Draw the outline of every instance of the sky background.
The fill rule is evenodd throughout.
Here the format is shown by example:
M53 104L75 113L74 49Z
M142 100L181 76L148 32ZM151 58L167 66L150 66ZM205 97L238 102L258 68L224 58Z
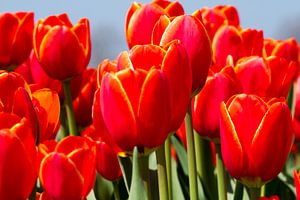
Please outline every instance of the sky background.
M51 15L67 12L74 25L81 17L86 17L90 20L92 43L92 56L90 65L95 66L105 58L114 59L122 50L128 50L125 40L124 27L125 18L127 10L133 2L129 0L65 0L0 0L0 12L33 11L35 14L35 22L40 18L44 18ZM289 37L296 36L297 40L300 41L300 0L277 1L269 0L234 0L228 1L206 0L180 0L185 10L186 14L190 14L203 7L212 7L219 4L227 4L234 5L239 11L240 20L242 28L252 28L264 30L264 36L279 39L285 39ZM150 1L142 0L138 2L145 3Z

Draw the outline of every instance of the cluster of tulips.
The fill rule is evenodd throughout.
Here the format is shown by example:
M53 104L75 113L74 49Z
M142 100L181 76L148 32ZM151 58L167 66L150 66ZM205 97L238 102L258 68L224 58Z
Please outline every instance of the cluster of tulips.
M115 60L104 60L95 68L87 68L91 53L90 27L88 19L82 18L74 26L66 14L54 15L34 22L34 14L30 12L4 13L0 16L0 199L80 200L85 199L128 199L132 200L151 199L171 200L180 199L266 199L300 199L300 182L298 144L300 140L300 104L299 47L295 39L277 40L263 37L263 31L241 27L236 7L225 5L198 9L192 14L185 14L184 9L178 1L155 0L147 4L133 3L128 10L125 22L125 33L129 51L121 52Z

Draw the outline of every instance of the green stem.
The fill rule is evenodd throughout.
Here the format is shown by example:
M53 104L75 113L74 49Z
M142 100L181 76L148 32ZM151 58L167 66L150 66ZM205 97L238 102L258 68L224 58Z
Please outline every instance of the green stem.
M193 134L192 117L191 112L191 108L189 105L189 108L185 118L186 133L187 143L187 153L188 159L189 179L189 183L190 199L192 200L196 200L198 199L198 195L197 176L196 169L195 154L194 139Z
M266 184L264 184L261 188L260 196L264 197L265 195L266 197Z
M63 104L62 107L60 111L60 129L59 131L61 139L67 136L67 132L66 128L67 130L66 121L66 110Z
M167 200L169 199L168 190L167 176L166 167L165 153L164 148L165 148L163 144L162 146L157 149L156 152L157 164L158 178L159 190L159 194L160 200Z
M260 197L261 192L260 189L262 188L257 188L249 187L250 196L250 200L258 200Z
M37 183L35 183L35 184L29 198L29 200L35 200L36 198L37 187Z
M235 189L234 194L234 199L232 200L238 200L243 199L243 184L238 181L236 181Z
M210 141L207 140L202 138L201 137L196 131L194 131L195 149L196 157L197 173L199 174L204 186L204 188L207 193L209 197L209 199L218 199L216 191L217 189L216 181L215 180L214 169L210 147Z
M219 199L222 200L227 200L226 182L225 175L225 171L222 159L221 153L220 144L215 144L216 146L216 159L217 175L218 191Z
M171 158L172 160L171 155L171 143L170 141L171 133L167 139L166 139L164 147L165 147L165 151L166 167L167 175L168 191L168 195L171 200L172 198L172 177Z
M149 175L149 156L147 155L141 155L139 158L139 168L142 180L143 180L143 182L146 192L148 196L148 199L150 200L152 199L151 196L150 184Z
M120 195L119 190L118 181L113 181L114 194L115 200L120 200Z
M67 119L68 123L69 131L70 135L78 136L79 135L76 123L73 107L71 94L70 85L70 81L68 80L64 81L62 81L64 91L65 99L65 105L68 121Z

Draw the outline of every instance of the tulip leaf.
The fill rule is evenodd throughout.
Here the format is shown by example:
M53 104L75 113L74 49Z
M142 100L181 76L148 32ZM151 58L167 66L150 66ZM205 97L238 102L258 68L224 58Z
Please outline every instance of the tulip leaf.
M295 199L295 189L293 183L291 183L291 181L287 176L282 173L280 173L277 178L276 178L270 182L265 185L265 196L269 196L276 195L281 199Z
M95 196L97 200L102 200L111 199L111 198L113 194L113 186L112 182L109 181L104 178L99 174L97 173L95 186L94 187L94 196ZM89 196L91 198L87 198L91 200L93 199L89 194Z
M172 158L171 159L171 165L172 181L172 198L170 199L177 200L183 200L185 199L183 193L182 188L181 188L178 176L177 169L177 165L176 161Z
M198 191L198 199L205 200L207 200L207 198L204 191L204 186L199 175L197 175L197 179Z
M148 199L147 196L146 190L141 176L139 164L138 150L136 146L133 151L133 158L132 163L133 161L132 176L130 189L129 196L129 200L135 200Z
M122 172L122 173L124 180L125 185L128 193L129 193L130 189L130 186L132 174L132 165L131 161L129 157L118 157L118 159Z
M185 149L183 145L178 140L173 134L171 137L171 141L174 146L177 155L182 168L185 175L188 176L188 167L187 154Z

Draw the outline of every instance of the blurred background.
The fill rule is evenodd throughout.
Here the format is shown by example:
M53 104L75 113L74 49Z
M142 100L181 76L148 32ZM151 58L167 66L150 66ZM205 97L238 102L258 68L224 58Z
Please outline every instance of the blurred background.
M74 25L81 17L86 17L90 20L92 43L92 57L90 62L90 66L96 66L105 58L113 59L117 57L120 52L128 49L125 40L124 26L126 13L133 1L129 0L109 0L107 1L101 0L24 0L0 0L0 12L33 11L35 14L35 22L40 18L44 18L51 15L67 12ZM285 39L290 37L294 37L300 42L300 0L279 1L267 0L246 0L242 1L232 0L228 1L206 0L179 0L185 9L186 14L190 14L202 7L212 7L219 4L230 4L235 6L239 12L241 24L243 28L248 28L263 29L265 37L271 37L277 39ZM150 0L141 0L138 2L145 3L150 2Z

